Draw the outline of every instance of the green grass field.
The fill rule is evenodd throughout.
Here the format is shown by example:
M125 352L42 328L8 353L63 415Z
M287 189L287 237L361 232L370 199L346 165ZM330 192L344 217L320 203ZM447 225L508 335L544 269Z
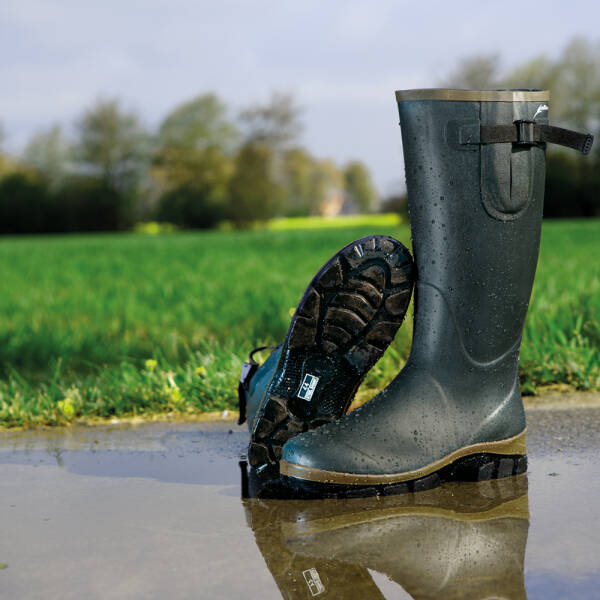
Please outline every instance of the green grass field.
M188 233L149 235L94 235L1 239L0 244L0 366L0 426L25 426L66 423L84 418L141 415L169 412L184 414L236 408L235 392L241 362L254 346L279 342L287 329L291 312L313 274L332 253L353 239L372 233L388 233L407 243L410 238L408 226L375 220L361 225L359 220L327 229L302 229L280 225L268 231ZM600 260L600 222L545 222L539 267L521 355L522 389L530 394L546 384L565 384L576 389L600 388ZM363 391L382 388L408 357L412 319L407 319L395 341L364 382Z

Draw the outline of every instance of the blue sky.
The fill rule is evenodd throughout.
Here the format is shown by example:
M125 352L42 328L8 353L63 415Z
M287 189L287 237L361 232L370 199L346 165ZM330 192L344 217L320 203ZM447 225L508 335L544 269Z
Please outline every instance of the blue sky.
M394 89L436 86L461 58L480 53L498 52L507 68L542 52L555 57L575 35L599 41L600 2L489 1L364 1L346 0L247 1L109 0L98 1L2 0L0 7L0 120L5 132L5 148L17 153L31 134L56 122L68 125L98 96L119 96L126 106L137 109L149 127L157 124L173 106L200 93L214 90L235 112L243 106L266 99L273 90L292 92L302 107L305 126L302 142L316 155L343 161L356 157L366 161L381 192L388 193L403 186L402 156Z

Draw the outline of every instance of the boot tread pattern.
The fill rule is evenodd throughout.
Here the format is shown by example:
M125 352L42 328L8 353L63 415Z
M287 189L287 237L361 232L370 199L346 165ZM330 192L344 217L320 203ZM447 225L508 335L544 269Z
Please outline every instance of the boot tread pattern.
M338 419L346 412L362 379L392 341L404 317L409 304L413 285L413 263L409 251L397 241L381 236L371 236L350 244L330 260L313 279L297 308L284 343L279 364L262 405L257 412L252 429L248 458L250 465L256 468L276 464L281 456L281 449L286 440L299 433ZM315 386L308 401L297 396L303 384Z

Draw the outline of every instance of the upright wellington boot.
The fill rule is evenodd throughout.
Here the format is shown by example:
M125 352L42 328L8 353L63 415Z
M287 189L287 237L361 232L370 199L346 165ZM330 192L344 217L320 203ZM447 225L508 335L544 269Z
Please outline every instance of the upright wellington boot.
M334 581L338 581L344 567L348 577L355 573L376 571L399 585L415 600L502 599L525 600L524 563L529 524L526 474L519 477L476 483L457 483L416 494L406 494L378 499L370 498L338 500L336 513L328 509L327 501L315 503L316 510L299 512L295 520L287 519L281 526L286 550L299 562L303 559L316 565L325 560L329 561L327 575ZM365 596L348 581L346 600L362 600L372 596ZM337 572L335 564L344 566Z
M277 466L283 444L296 434L340 418L347 410L361 381L393 339L404 318L411 297L414 279L414 265L409 251L398 241L387 236L375 235L356 240L339 251L317 272L305 292L295 312L285 339L260 366L253 359L254 351L243 368L239 387L240 425L247 417L251 437L247 459L252 467L269 472Z
M476 480L508 476L526 471L525 418L518 380L518 359L521 339L538 257L545 176L545 143L554 142L588 153L593 137L547 125L549 93L542 91L472 91L432 89L397 92L402 131L414 255L417 268L414 333L411 355L403 371L374 399L337 422L298 436L285 444L279 470L286 484L330 495L382 494L430 488L445 480Z

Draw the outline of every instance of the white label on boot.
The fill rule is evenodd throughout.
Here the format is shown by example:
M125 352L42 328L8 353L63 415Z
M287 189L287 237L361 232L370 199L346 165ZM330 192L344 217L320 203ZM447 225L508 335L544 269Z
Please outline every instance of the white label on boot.
M307 570L303 571L303 574L312 596L316 596L324 592L325 588L315 567Z
M318 383L319 378L315 376L310 374L305 374L304 378L297 396L298 397L307 401L310 401L312 397Z

